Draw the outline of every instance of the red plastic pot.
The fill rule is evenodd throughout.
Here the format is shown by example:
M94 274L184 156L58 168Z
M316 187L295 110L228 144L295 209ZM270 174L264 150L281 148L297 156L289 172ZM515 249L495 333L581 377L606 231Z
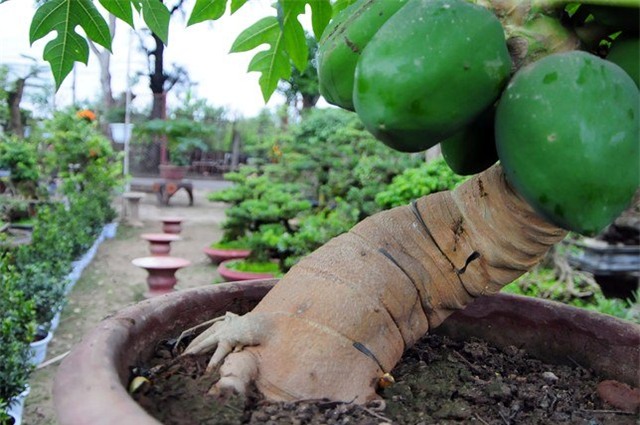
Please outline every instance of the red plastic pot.
M183 330L229 311L242 314L252 309L277 281L268 280L228 283L181 291L147 300L127 308L104 320L76 346L59 367L53 390L56 411L60 425L96 425L117 424L158 425L157 421L144 411L126 392L131 366L143 364L151 357L159 340L176 337ZM549 362L558 363L576 362L595 371L602 379L613 379L635 385L639 377L637 361L640 356L640 326L597 313L543 300L500 294L478 299L469 307L452 315L437 331L457 338L479 337L498 345L516 345Z
M225 249L206 247L203 251L211 260L215 264L219 264L224 261L229 260L239 259L243 259L249 256L251 252L250 250L238 249Z
M230 282L249 280L262 279L270 279L275 278L275 275L271 273L262 273L243 271L238 271L227 267L228 263L234 260L227 260L220 263L217 269L218 273L225 281Z

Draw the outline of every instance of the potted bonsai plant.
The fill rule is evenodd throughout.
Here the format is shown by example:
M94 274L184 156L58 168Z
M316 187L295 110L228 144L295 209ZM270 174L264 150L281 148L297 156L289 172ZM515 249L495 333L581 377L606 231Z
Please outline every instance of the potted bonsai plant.
M35 318L37 325L34 340L30 342L31 352L31 360L34 365L40 364L46 357L47 347L52 338L51 323L54 317L61 309L65 301L65 281L61 276L63 268L58 264L31 263L19 266L19 276L16 281L16 285L33 303L35 310Z
M407 346L451 317L469 315L467 322L490 330L489 335L540 353L557 353L566 360L568 349L577 365L587 365L601 376L629 383L637 382L637 359L640 352L639 326L539 301L533 309L513 298L494 294L534 265L571 230L589 234L602 228L621 212L636 189L639 175L637 134L640 112L637 86L621 67L585 51L571 51L583 46L573 29L560 24L558 16L574 15L567 25L581 26L591 14L608 35L628 28L599 21L597 11L575 12L585 4L553 2L489 1L483 6L460 0L436 0L425 2L379 2L380 9L369 8L370 2L357 2L336 14L319 46L318 74L331 76L319 90L332 103L356 111L368 130L386 144L400 151L421 152L463 129L486 109L498 103L495 124L500 165L482 171L451 192L441 192L366 218L345 234L331 240L292 268L249 313L245 306L265 293L269 285L237 284L187 291L144 304L106 322L64 361L56 387L61 423L154 422L133 406L124 389L127 371L174 326L180 331L192 325L184 316L201 321L229 310L243 315L228 314L189 344L184 354L195 355L216 350L209 368L221 365L221 377L213 390L221 399L236 391L247 395L253 384L269 400L323 399L362 404L376 397L376 389L394 381L388 376ZM273 30L295 38L300 26L285 24L301 11L293 2L280 2L282 23L272 16ZM254 40L246 41L266 25L263 19L240 36L237 51L257 46ZM262 50L250 66L274 76ZM417 37L428 39L433 57L426 64L424 49L414 43ZM322 7L323 20L313 20L318 39L331 15ZM354 28L368 33L358 45L344 35ZM266 98L275 90L273 78L260 81ZM289 76L291 58L281 54L282 76ZM389 78L390 72L417 68L421 72L402 72L402 78ZM91 383L76 385L76 394L67 390L84 375ZM506 36L525 48L508 50ZM83 396L79 410L67 410ZM625 17L630 11L614 9L614 14ZM504 329L515 322L521 323L508 333ZM533 31L553 31L554 38ZM464 329L464 319L453 328ZM495 315L494 306L506 309ZM628 4L601 2L607 6ZM630 31L638 33L636 21ZM537 49L526 49L534 41Z
M0 256L0 309L2 313L0 321L0 356L2 360L0 367L0 423L7 423L20 424L22 417L22 406L29 391L28 380L32 369L29 344L33 339L35 331L35 312L34 305L16 285L17 275L14 269L9 266L6 256ZM10 417L14 422L8 422Z

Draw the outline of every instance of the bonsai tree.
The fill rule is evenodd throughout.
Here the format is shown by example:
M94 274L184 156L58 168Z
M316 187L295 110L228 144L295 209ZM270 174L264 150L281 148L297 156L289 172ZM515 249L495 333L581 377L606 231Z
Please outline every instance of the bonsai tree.
M561 1L384 1L356 1L331 18L328 2L312 2L314 33L319 38L318 69L321 93L329 102L356 112L367 129L381 142L399 151L421 152L457 134L497 102L494 127L499 164L479 172L455 189L419 198L412 203L370 216L300 261L251 312L241 317L230 314L197 337L184 353L214 352L208 369L220 366L220 378L213 391L223 398L232 392L246 393L253 382L268 399L280 400L324 398L361 403L377 397L375 390L393 380L389 373L408 346L479 296L495 293L539 262L550 248L564 238L568 230L584 234L596 234L627 207L640 181L638 137L640 113L638 88L624 68L589 51L589 46L600 46L620 31L638 36L637 21L626 26L624 17L639 10L635 0L588 0L567 6ZM289 59L303 68L307 51L289 38L301 33L296 16L304 11L305 2L279 2L279 17L266 18L239 35L233 51L247 51L265 43L270 46L253 61L250 70L263 72L260 83L266 98L274 91L278 77L289 77ZM604 36L594 43L582 30L586 16L592 16ZM193 11L191 24L214 16L204 13L203 1ZM587 3L604 5L609 19L601 21ZM281 57L287 65L272 66Z

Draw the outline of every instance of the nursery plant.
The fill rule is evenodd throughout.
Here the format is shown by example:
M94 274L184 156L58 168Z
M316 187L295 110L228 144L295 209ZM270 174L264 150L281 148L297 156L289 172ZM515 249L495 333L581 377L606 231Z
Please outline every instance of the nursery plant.
M17 287L16 283L18 276L16 271L11 265L6 256L0 254L0 310L2 314L0 320L0 356L3 360L0 364L0 424L11 423L7 411L14 399L25 390L32 368L29 361L30 353L29 343L33 340L36 328L34 302Z
M186 354L214 351L208 368L222 366L215 390L223 398L231 392L247 393L252 383L270 400L326 398L363 404L376 397L376 389L389 381L388 374L408 346L479 296L493 294L541 261L549 249L564 238L568 230L583 234L596 234L625 209L638 187L639 92L635 82L621 67L599 56L600 42L621 31L637 36L637 20L628 27L623 18L638 11L637 0L592 0L567 4L560 1L519 1L409 0L398 8L396 2L361 0L348 5L334 16L333 30L321 34L331 17L331 1L311 2L314 31L323 60L354 83L346 91L366 128L386 145L405 151L422 151L458 133L497 101L495 132L499 164L478 173L454 189L422 197L409 204L372 215L298 262L252 311L243 316L227 315L189 344ZM295 35L300 33L296 17L305 10L305 2L278 2L278 17L265 18L239 36L233 51L246 51L267 43L270 49L259 52L249 69L262 72L260 83L266 98L272 93L279 77L290 72L289 59L298 67L307 58ZM595 52L580 28L588 16L603 30ZM221 16L197 1L190 24ZM602 22L588 4L602 5L614 21ZM59 1L44 3L33 22L41 22ZM346 44L357 59L350 63L332 46ZM356 29L371 35L355 42L344 35ZM51 59L60 60L53 52L60 44L52 42L47 51ZM48 33L34 24L33 40ZM324 82L331 87L344 79L338 77ZM287 66L269 66L284 60Z
M40 178L38 163L38 154L36 145L28 140L12 136L0 136L0 169L7 170L10 172L10 182L17 191L17 195L27 198L36 198L38 194L38 186Z

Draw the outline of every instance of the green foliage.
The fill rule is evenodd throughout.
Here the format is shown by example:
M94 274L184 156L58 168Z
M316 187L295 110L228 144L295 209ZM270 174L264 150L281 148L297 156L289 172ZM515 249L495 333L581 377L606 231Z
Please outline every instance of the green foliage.
M279 162L283 180L300 182L304 184L305 195L317 201L319 209L329 207L339 198L349 201L361 219L379 210L374 203L374 195L388 184L394 176L409 168L416 166L421 162L422 157L394 151L377 141L364 129L356 114L334 108L312 110L304 116L300 124L291 130L291 135L282 141L282 156Z
M33 340L35 333L35 317L34 302L27 297L16 285L18 275L5 256L0 256L0 310L2 314L0 318L0 369L0 422L6 419L6 411L12 398L20 394L26 387L32 368L29 361L30 355L29 343Z
M122 172L120 155L114 151L109 140L100 133L95 123L78 117L74 111L69 110L56 113L52 119L45 122L44 128L48 136L43 142L47 144L45 174L56 175L63 180L63 194L71 194L84 191L91 192L99 191L107 193L122 183Z
M405 205L422 196L441 191L453 189L459 184L467 179L454 173L441 158L424 164L417 168L408 169L400 175L395 178L386 190L382 191L376 196L375 201L385 209Z
M55 31L58 35L46 44L43 57L49 63L58 89L71 71L75 62L87 63L89 55L88 39L110 50L112 39L107 23L95 6L93 0L51 0L42 3L38 8L32 20L29 35L31 44ZM102 6L117 17L134 27L132 6L142 15L145 23L153 33L157 35L166 44L168 40L168 33L170 13L167 7L163 2L155 0L100 0ZM86 37L76 32L77 25L82 28Z
M38 154L36 145L25 139L20 139L16 137L4 137L0 136L0 169L8 169L11 173L11 181L21 194L28 197L35 197L39 179Z
M243 151L253 158L266 158L273 157L273 147L277 145L278 140L282 131L279 124L279 117L268 109L264 108L256 117L242 119L235 123L236 129L241 138Z
M280 0L277 4L277 17L273 16L263 18L243 31L232 45L231 52L244 52L252 50L265 44L269 45L269 49L258 52L250 62L248 70L262 73L258 80L266 103L275 90L280 79L286 80L291 77L291 63L301 72L305 70L308 62L309 53L304 31L298 19L298 15L304 13L306 5L310 5L312 12L312 27L315 35L318 39L331 18L332 10L330 0Z
M275 90L279 79L288 79L291 73L291 63L301 72L306 68L309 55L303 28L298 19L299 15L305 13L306 6L310 6L312 28L315 36L318 40L333 15L331 0L279 0L276 4L276 15L262 19L241 33L232 47L232 52L242 52L252 50L264 44L269 45L269 49L256 53L249 66L249 71L261 72L260 85L266 102ZM41 4L34 15L30 30L30 39L32 43L55 31L58 35L45 46L44 59L49 62L58 88L70 72L75 62L87 63L89 54L88 38L110 50L112 38L106 22L94 5L92 0L50 0ZM167 45L170 13L166 5L157 0L100 0L102 6L117 17L134 27L132 7L143 16L145 24ZM190 14L188 25L218 19L223 16L229 1L232 14L245 4L248 0L197 0ZM77 26L81 26L84 31L86 38L75 31Z
M222 242L228 242L242 238L248 238L249 247L254 251L253 256L269 259L270 254L279 256L277 252L277 241L273 242L273 237L251 236L257 232L267 229L266 225L278 225L284 232L290 228L289 221L311 208L311 203L301 197L300 185L293 183L284 183L273 180L269 173L261 172L251 167L243 167L239 173L229 173L228 177L235 183L232 187L210 194L209 201L227 202L232 204L226 211L226 219L222 226L224 231Z
M175 165L188 165L190 162L190 154L194 149L209 150L207 144L202 140L210 130L210 126L205 125L198 123L186 118L178 118L169 120L156 119L145 122L138 125L134 128L134 133L140 142L149 142L154 138L167 137L169 154L171 163Z
M513 282L503 288L502 292L553 300L577 307L583 308L635 322L640 324L640 309L636 308L640 300L640 292L637 291L632 299L625 300L605 297L598 286L585 286L585 282L574 278L574 291L568 291L566 284L559 282L553 269L541 267L536 267ZM575 296L576 291L580 292L583 296Z
M292 232L283 234L278 242L278 246L281 251L288 252L288 256L284 259L283 269L287 270L297 263L301 258L323 245L331 239L347 231L356 224L358 220L357 211L347 203L339 200L335 208L327 210L322 210L315 214L305 216L301 218L298 227Z
M421 157L392 151L372 138L363 128L354 113L334 109L310 110L289 133L281 136L280 143L274 148L276 162L259 167L242 167L238 172L225 174L225 178L235 184L230 188L211 194L209 200L232 204L226 211L223 242L246 237L252 250L252 257L263 259L278 258L284 271L331 238L347 230L364 217L380 210L374 200L376 194L388 184L392 178L408 167L415 166L421 161Z
M233 249L240 250L244 250L248 249L248 243L245 239L241 238L236 240L228 241L219 241L211 244L210 246L211 248L232 250Z
M76 60L87 65L89 54L89 47L85 38L76 32L76 27L81 26L88 38L109 50L111 49L111 37L108 26L104 19L91 0L52 0L44 3L40 6L34 15L29 34L31 44L46 36L53 31L57 33L56 37L47 43L43 54L44 59L50 63L52 72L58 89L64 79L71 71Z
M63 307L65 300L65 291L66 281L62 278L58 276L54 269L58 268L62 271L62 267L60 263L31 263L21 265L16 269L19 273L16 283L16 287L34 304L35 310L35 320L42 332L47 332L54 315Z
M271 273L277 276L282 276L282 274L277 263L270 261L259 261L237 260L232 260L224 265L230 269L243 272L262 273Z
M306 34L307 47L309 51L309 63L302 72L293 65L290 78L280 84L277 90L285 96L287 104L295 108L301 107L303 111L314 106L320 98L320 92L318 75L318 71L316 65L316 56L318 48L317 42L312 35Z

